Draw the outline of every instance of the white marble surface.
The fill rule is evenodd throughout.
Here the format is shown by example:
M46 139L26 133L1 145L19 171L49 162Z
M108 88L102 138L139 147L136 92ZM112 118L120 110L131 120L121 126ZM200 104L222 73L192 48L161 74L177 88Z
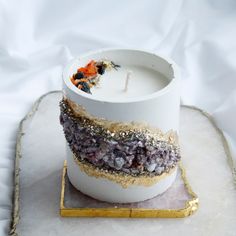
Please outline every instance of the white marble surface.
M200 208L193 216L181 219L123 219L101 218L61 218L59 215L59 205L61 173L61 169L65 155L65 147L63 134L58 119L59 112L58 107L58 103L60 96L54 94L46 97L42 102L37 113L24 125L23 148L23 155L21 161L21 186L20 191L21 195L20 208L20 213L21 219L17 229L20 236L37 235L81 235L85 236L94 235L113 236L120 235L136 236L141 235L177 235L208 235L236 235L236 193L230 170L220 137L207 118L197 111L185 108L181 109L181 121L180 138L184 165L187 170L187 176L195 192L199 195L200 203Z

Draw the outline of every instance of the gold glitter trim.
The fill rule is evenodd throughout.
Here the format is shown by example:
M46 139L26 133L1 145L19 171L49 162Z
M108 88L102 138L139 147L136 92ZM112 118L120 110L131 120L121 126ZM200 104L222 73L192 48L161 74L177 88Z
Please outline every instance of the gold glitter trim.
M80 167L81 171L85 172L88 176L91 176L97 178L104 178L117 183L118 184L120 184L123 188L127 188L131 185L151 186L157 183L161 180L169 176L176 170L177 166L177 165L171 169L167 172L169 173L165 172L160 175L149 176L144 174L143 175L133 176L129 174L127 174L123 172L118 172L107 170L100 169L92 164L88 162L81 162L73 153L73 158L76 164Z
M93 116L86 111L85 108L78 104L72 101L64 96L63 100L69 107L72 111L75 117L76 117L82 120L84 119L85 120L95 127L97 126L101 127L105 130L107 130L107 134L111 136L118 136L125 137L127 134L132 133L139 133L144 134L147 138L147 140L151 138L157 141L164 141L176 146L177 147L179 146L178 137L177 133L175 131L171 130L166 133L163 133L160 129L153 127L150 126L144 123L132 122L128 123L124 122L116 122L107 120L102 118L98 118Z

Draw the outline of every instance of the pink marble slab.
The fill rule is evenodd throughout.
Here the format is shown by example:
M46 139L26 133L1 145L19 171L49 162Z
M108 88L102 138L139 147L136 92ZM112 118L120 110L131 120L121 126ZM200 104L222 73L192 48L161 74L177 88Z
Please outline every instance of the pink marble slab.
M82 193L75 188L70 182L67 175L65 177L65 183L64 206L67 208L117 208L115 209L124 208L137 208L154 209L158 210L159 209L184 209L186 202L192 199L192 196L188 192L186 188L183 180L181 176L181 170L179 169L176 179L174 183L166 192L151 199L141 202L124 204L103 202L92 198Z

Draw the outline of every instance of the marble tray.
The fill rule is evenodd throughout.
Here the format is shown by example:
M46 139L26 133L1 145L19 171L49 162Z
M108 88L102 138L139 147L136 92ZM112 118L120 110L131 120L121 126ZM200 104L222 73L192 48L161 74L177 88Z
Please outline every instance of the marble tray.
M61 98L61 92L52 92L40 98L32 109L20 124L16 153L15 187L14 209L13 213L12 226L10 234L23 236L30 235L100 235L131 235L176 235L176 233L183 235L236 235L236 208L235 167L223 135L205 113L195 108L182 107L181 114L180 140L181 144L182 160L186 170L186 176L194 190L198 194L200 201L200 206L197 212L190 217L179 219L157 219L151 218L147 219L123 218L69 218L59 216L62 167L65 157L65 142L61 127L58 121L59 112L58 103Z

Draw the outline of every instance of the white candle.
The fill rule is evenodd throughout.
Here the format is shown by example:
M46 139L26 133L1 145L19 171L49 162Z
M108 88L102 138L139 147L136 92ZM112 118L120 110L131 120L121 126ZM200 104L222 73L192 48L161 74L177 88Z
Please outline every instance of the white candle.
M91 88L92 96L94 95L98 98L103 99L107 101L111 101L117 99L124 101L128 98L136 98L154 93L164 88L168 84L169 80L163 75L157 71L143 66L123 65L119 65L122 66L115 70L108 71L102 75L100 80L99 85ZM132 71L131 78L129 79L127 91L125 89L126 80L128 71Z
M159 128L164 132L171 130L178 131L179 123L179 106L180 102L178 80L178 72L174 63L170 60L151 53L136 50L122 49L116 49L112 50L104 50L90 53L73 60L65 69L63 75L64 80L63 89L66 96L73 101L81 105L93 116L113 121L130 122L144 122L152 126ZM78 68L82 67L92 60L99 61L104 60L112 61L121 66L115 70L107 71L101 78L100 88L92 88L92 94L88 94L82 91L72 84L70 79L72 75L76 73ZM125 81L127 72L133 70L132 77L129 82L129 87L126 93L124 91Z
M84 107L89 114L97 118L102 118L110 121L131 122L143 122L151 126L159 128L164 132L172 130L178 131L179 123L179 116L180 100L178 82L178 72L176 67L172 61L154 54L142 51L122 49L116 49L114 50L106 50L90 53L74 60L65 68L63 75L63 90L66 97L70 100ZM71 150L68 148L67 152L68 170L68 175L71 182L76 188L90 196L104 201L117 202L129 202L142 201L153 197L164 192L174 181L178 169L157 183L150 186L145 186L133 185L125 189L117 183L104 178L97 178L90 176L83 172L74 160ZM100 61L105 59L111 61L121 66L115 70L107 71L101 76L99 89L95 87L91 89L92 94L85 93L72 84L70 79L72 75L76 73L78 68L82 67L92 60ZM133 72L128 80L127 89L125 89L128 70Z

